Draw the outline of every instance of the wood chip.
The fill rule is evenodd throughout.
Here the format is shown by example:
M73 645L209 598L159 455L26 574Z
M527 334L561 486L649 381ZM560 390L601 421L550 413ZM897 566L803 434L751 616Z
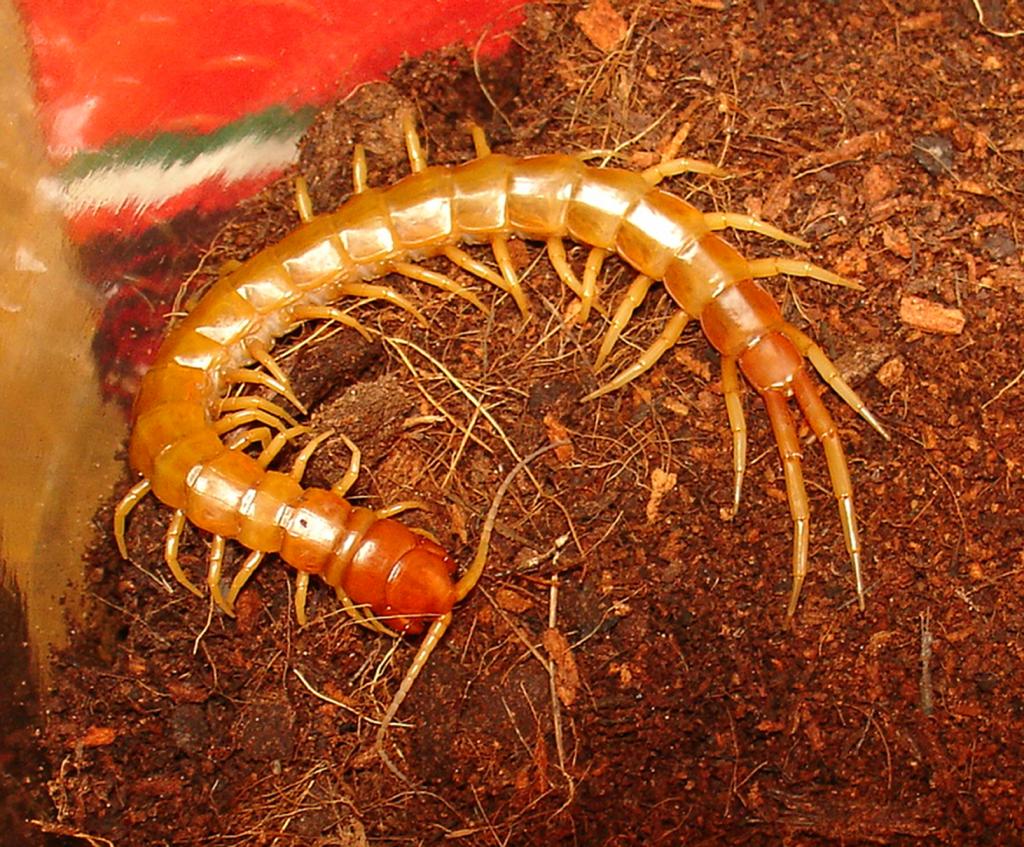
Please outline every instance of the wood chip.
M560 702L567 707L571 706L577 698L579 686L579 675L577 666L568 642L564 635L558 629L550 628L543 633L542 642L555 667L555 689Z
M90 726L79 742L83 747L92 748L110 745L116 739L117 733L115 729L111 727L106 727Z
M611 52L625 37L628 30L627 22L612 6L607 0L593 0L586 8L575 15L574 20L586 37L599 49L605 52Z
M544 416L543 421L547 431L547 435L550 443L565 442L570 442L568 429L563 425L559 419L549 413ZM565 443L554 449L555 455L560 462L567 462L573 457L574 453L573 447L571 443Z
M941 334L958 335L963 331L966 320L962 310L910 295L901 297L900 306L900 318L903 323L923 331Z
M884 363L877 371L876 376L877 380L884 386L888 388L893 388L902 381L906 370L905 364L901 357L897 356Z
M504 588L499 588L495 594L495 602L498 607L504 610L518 614L526 611L532 607L532 601L512 589Z
M674 488L677 482L677 474L666 472L659 468L655 468L651 475L652 492L646 507L647 522L653 524L659 516L661 502L665 495Z

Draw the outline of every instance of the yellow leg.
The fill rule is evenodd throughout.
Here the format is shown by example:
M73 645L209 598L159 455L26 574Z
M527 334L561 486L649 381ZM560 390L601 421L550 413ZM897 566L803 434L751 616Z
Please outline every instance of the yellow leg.
M697 173L717 177L725 177L729 175L727 171L711 163L705 161L686 158L675 158L648 168L641 172L641 176L652 185L656 185L667 177L687 173Z
M243 383L256 385L266 388L283 396L301 409L301 405L291 392L289 387L268 374L246 368L230 368L223 373L223 377L226 383L231 384Z
M891 437L881 423L877 420L857 393L842 377L835 366L820 347L807 335L792 325L786 324L781 330L795 345L802 355L808 359L824 380L837 394L881 435L888 441Z
M792 387L797 402L824 449L834 495L837 501L846 547L851 560L859 606L862 611L865 607L861 549L852 492L852 485L845 456L835 423L817 392L816 388L806 371L801 370L794 377Z
M209 564L207 576L207 583L212 599L225 614L234 617L234 612L224 598L221 588L220 581L223 568L226 540L223 536L213 535L211 542L209 556Z
M618 373L613 379L585 397L583 401L589 401L622 387L648 370L659 360L661 356L677 342L690 317L680 309L666 323L661 333L636 362Z
M279 405L265 398L250 395L235 397L227 397L221 400L218 411L219 416L228 413L257 410L264 413L268 419L273 417L274 421L270 425L276 429L281 429L296 426L298 422ZM269 420L263 420L267 424Z
M491 240L492 251L506 283L505 288L514 299L524 319L528 319L530 315L529 303L523 290L509 252L507 238L498 235Z
M589 318L589 314L591 309L597 301L597 281L605 259L609 252L599 248L594 248L589 253L585 264L582 285L581 306L579 314L579 323L585 323Z
M408 159L413 173L419 172L427 168L427 160L422 147L419 136L416 130L414 116L411 110L404 110L402 114L402 123Z
M340 480L333 484L331 490L340 497L345 497L347 493L358 477L360 469L361 459L361 452L355 443L351 441L348 437L343 434L339 436L350 450L350 460L348 468Z
M308 426L299 425L282 431L276 434L273 438L266 442L263 449L257 458L258 463L263 467L267 467L279 453L287 443L302 435L306 434L310 431Z
M335 321L356 330L368 341L372 338L371 333L357 320L338 308L330 306L308 305L294 308L290 314L296 324L310 320L322 320Z
M233 610L234 605L239 593L254 573L264 558L265 553L258 551L252 551L246 558L233 579L226 599L226 603L229 608Z
M127 560L128 556L125 534L127 516L146 495L150 491L151 486L148 480L143 479L132 487L118 503L115 509L113 522L115 538L121 557Z
M261 423L282 431L288 428L288 422L277 417L260 408L249 408L228 414L220 418L213 425L214 430L219 436L239 427L252 423ZM248 398L235 398L239 400Z
M491 154L491 149L484 133L483 129L474 123L471 127L471 133L477 158L480 158Z
M400 513L412 510L424 510L429 508L429 504L425 501L416 499L399 501L376 511L378 518L384 519L393 517ZM417 528L409 528L413 531L422 534L424 533ZM426 535L433 540L437 541L431 534Z
M737 213L723 212L705 213L704 218L708 228L714 231L730 228L754 232L775 239L785 241L804 248L809 247L809 243L798 237L791 235L780 229L766 222L754 217Z
M181 567L178 556L181 536L184 529L186 518L184 512L180 509L174 511L165 536L164 553L164 559L177 581L196 596L202 596L202 591L190 581Z
M304 572L300 572L296 575L295 584L295 591L294 606L297 620L300 626L305 626L307 623L306 606L309 582L309 574Z
M848 280L826 269L806 261L781 258L762 258L747 260L753 278L762 278L782 274L813 278L831 284L860 291L864 290L862 285L852 280Z
M779 392L769 390L761 394L769 415L782 461L788 500L793 526L793 581L786 617L789 622L795 613L802 587L808 568L809 528L809 506L801 468L802 455L794 421L785 397Z
M311 200L308 189L308 184L306 180L303 176L298 176L295 181L295 194L296 206L299 217L303 223L307 223L314 218L314 214Z
M338 290L339 296L349 295L363 297L369 299L382 299L408 312L423 326L427 327L428 323L422 313L417 309L402 295L390 288L384 286L360 282L350 282L341 285Z
M734 489L734 514L738 512L747 460L747 427L740 392L740 382L736 357L722 357L722 387L733 443Z
M443 252L446 257L460 268L495 286L502 291L510 293L504 278L486 265L475 259L465 251L455 246L447 246Z
M605 334L595 362L595 371L601 370L614 345L636 309L644 300L653 282L651 278L644 275L638 275L621 300L609 327Z
M353 190L356 195L362 193L368 188L368 170L365 149L362 144L355 144L353 151Z
M295 394L288 377L278 363L270 354L265 345L257 340L251 339L245 343L246 350L253 359L266 369L275 380L286 389L282 395L305 415L308 411Z
M483 313L488 314L489 310L479 299L474 292L460 285L446 275L406 262L396 262L391 265L392 270L407 277L433 286L456 295L466 300Z

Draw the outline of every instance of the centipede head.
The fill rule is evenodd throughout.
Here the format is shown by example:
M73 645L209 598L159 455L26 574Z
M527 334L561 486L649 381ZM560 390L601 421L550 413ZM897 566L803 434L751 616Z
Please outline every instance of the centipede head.
M436 542L390 519L376 521L365 535L346 572L342 587L348 597L357 605L368 607L378 621L397 633L419 634L434 620L450 612L457 599L453 577L456 567L455 560Z
M452 577L456 568L455 560L436 543L422 536L417 536L417 545L399 559L393 568L387 582L386 595L388 625L400 633L419 634L436 619L450 612L456 601L455 586Z

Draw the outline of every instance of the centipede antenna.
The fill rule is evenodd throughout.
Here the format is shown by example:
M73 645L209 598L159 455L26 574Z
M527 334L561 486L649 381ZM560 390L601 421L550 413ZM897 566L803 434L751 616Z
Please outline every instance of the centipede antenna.
M475 556L470 566L455 585L456 602L461 601L477 583L483 571L489 551L489 545L501 503L515 476L541 455L568 443L563 440L544 445L521 459L509 472L496 491L483 524ZM453 619L450 612L435 620L428 630L381 722L376 738L375 746L378 754L388 768L403 781L408 781L406 776L400 772L390 759L383 746L387 730L433 651Z
M381 721L376 737L375 748L379 756L390 771L403 781L408 782L408 778L393 764L384 747L387 730L434 650L437 646L452 621L452 614L450 612L434 621L425 635L399 687Z
M502 500L515 476L540 456L569 442L562 440L541 447L526 456L508 473L496 492L484 521L476 553L472 562L455 586L456 602L463 600L476 584L482 574L489 550L489 544Z

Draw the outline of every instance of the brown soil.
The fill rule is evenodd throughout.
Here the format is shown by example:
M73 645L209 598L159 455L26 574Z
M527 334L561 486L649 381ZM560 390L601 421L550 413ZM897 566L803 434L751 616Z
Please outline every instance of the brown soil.
M42 744L52 761L53 829L121 844L313 845L406 844L1019 844L1024 823L1024 525L1019 504L1024 447L1024 275L1020 252L1024 181L1024 38L985 32L973 2L763 2L722 9L713 0L652 12L659 4L616 4L629 31L608 53L591 43L616 34L616 19L578 23L576 4L532 8L508 59L477 71L461 50L404 66L394 77L395 90L418 106L432 162L460 162L473 155L464 119L476 118L503 153L616 148L621 166L640 168L676 152L723 163L733 179L674 179L670 187L703 208L756 213L815 244L806 257L863 282L863 293L787 277L768 282L790 319L820 341L894 435L888 444L828 392L850 459L866 555L867 611L858 611L821 447L802 429L812 512L812 567L793 629L783 629L791 532L779 462L761 403L747 392L752 461L739 514L730 520L731 450L715 356L696 327L651 373L596 403L578 401L604 379L591 368L605 320L574 326L575 302L534 246L513 243L513 256L528 272L533 319L524 324L510 299L485 290L491 312L396 277L429 317L428 331L390 310L362 313L386 340L366 345L348 330L306 345L285 360L319 430L333 425L363 447L364 471L353 493L372 505L419 497L431 505L408 516L468 561L492 495L517 458L563 437L571 446L538 458L514 482L502 506L489 567L403 707L387 747L409 782L393 777L373 751L375 726L416 648L354 627L325 588L312 592L309 627L295 625L287 571L271 560L256 575L231 620L176 585L159 558L167 510L148 500L133 514L129 541L136 567L120 561L108 538L90 556L96 613L62 670ZM389 183L405 170L389 89L374 88L324 114L309 136L302 163L318 210L336 207L348 189L352 139L367 143L373 184ZM245 256L295 225L288 182L240 212L224 256ZM629 362L657 333L670 308L659 287L635 316L607 374ZM959 335L908 326L908 294L960 312L966 323ZM328 484L349 459L335 441L316 454L306 480ZM1020 8L982 2L986 25L1006 31L1024 25ZM785 244L730 233L750 256L799 255ZM200 580L207 539L190 533L182 560ZM631 273L609 261L606 288L621 291Z

